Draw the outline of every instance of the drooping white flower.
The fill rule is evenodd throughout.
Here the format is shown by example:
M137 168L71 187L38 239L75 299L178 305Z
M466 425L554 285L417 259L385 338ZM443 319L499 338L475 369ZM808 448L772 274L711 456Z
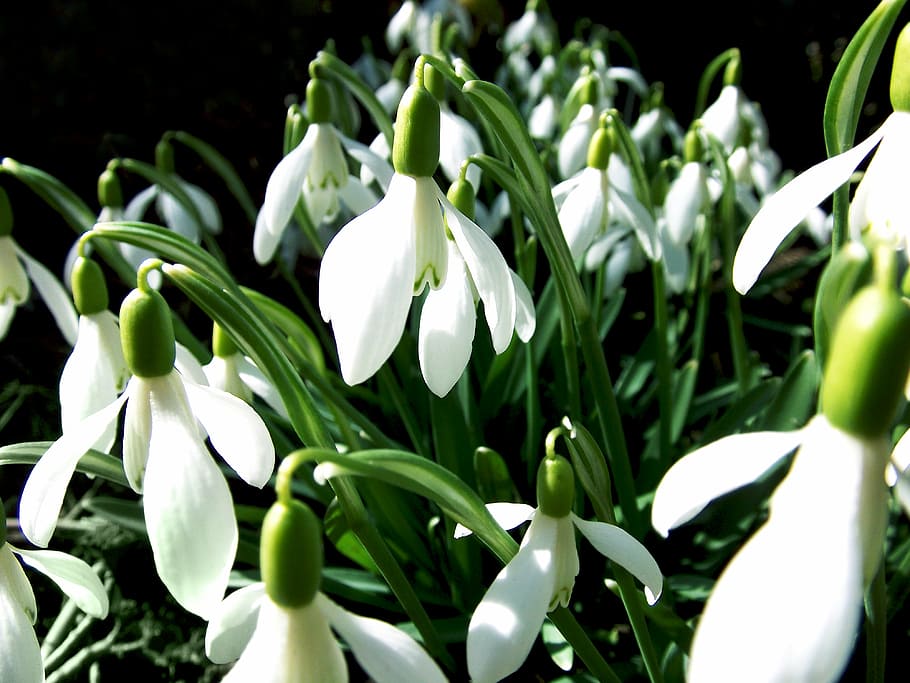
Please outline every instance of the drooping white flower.
M547 54L558 45L558 31L552 18L548 13L539 11L537 0L531 0L527 3L524 14L506 28L502 41L502 50L506 53L520 51L527 54L533 49L541 55Z
M313 601L301 607L283 607L270 600L263 583L259 582L240 588L225 599L210 620L206 632L206 653L214 663L236 662L223 680L227 683L255 680L264 683L346 683L349 679L345 658L333 630L343 639L367 674L378 683L409 681L440 683L447 680L439 668L420 646L402 631L380 620L356 615L342 608L319 592Z
M557 153L557 163L560 176L566 180L584 167L589 143L598 126L597 113L592 104L583 104L571 122L559 143Z
M183 179L174 172L171 179L186 193L202 222L200 223L189 208L165 188L158 185L153 185L139 192L127 204L123 211L123 219L129 221L141 220L154 202L156 214L164 221L165 226L193 242L199 244L204 230L211 234L220 234L222 227L222 219L216 203L209 193L198 186Z
M704 165L696 161L688 161L682 168L668 189L659 223L660 229L662 260L669 290L676 293L683 292L689 273L689 246L696 229L699 217L709 202L708 175Z
M32 587L16 555L28 566L48 576L82 610L91 616L102 619L107 616L109 604L107 593L94 571L81 559L59 551L19 549L4 541L0 547L0 680L21 683L41 683L45 680L43 663L39 644L33 627L37 618L37 605ZM5 517L0 510L0 518L5 523Z
M461 166L466 159L472 155L483 153L483 147L479 135L474 127L468 120L452 111L448 106L440 106L440 152L439 165L448 181L454 182L460 175ZM479 189L481 170L479 166L472 164L467 171L467 178L475 190Z
M501 680L518 669L529 653L547 613L558 606L568 606L579 567L575 535L576 529L603 555L626 569L643 583L648 603L653 604L661 595L663 579L659 567L648 551L633 537L619 527L605 523L583 520L570 511L566 516L554 517L526 504L494 503L486 507L503 528L511 529L530 519L531 523L524 535L518 552L496 577L472 615L467 638L468 669L474 683L491 683ZM470 530L458 524L455 531L456 538L471 534Z
M63 336L70 345L75 344L78 330L77 315L70 296L59 280L42 264L20 248L10 233L0 235L0 339L5 338L17 308L29 298L31 282L45 302Z
M900 248L906 249L910 232L910 207L907 193L899 181L905 171L907 154L910 149L910 112L894 111L874 133L851 149L820 162L796 177L767 199L746 230L737 250L733 267L733 282L739 292L744 293L750 289L777 248L795 227L828 196L847 181L862 161L877 147L874 155L856 191L850 207L849 226L851 235L856 238L865 230L871 228L878 234L893 239Z
M467 9L459 3L451 0L427 0L421 3L416 0L405 0L390 20L385 32L386 43L392 53L399 53L406 41L417 53L433 53L433 23L439 16L442 21L454 23L457 27L462 39L466 41L471 37L473 30L471 19Z
M789 472L772 495L768 520L732 559L717 581L697 627L690 654L688 680L692 682L727 680L767 682L802 680L824 682L837 680L852 650L861 616L864 590L877 570L887 521L887 488L883 477L889 451L886 439L863 439L836 428L821 414L801 430L790 432L762 432L728 436L691 453L671 467L656 490L652 512L652 525L662 534L695 517L713 499L754 481L799 445Z

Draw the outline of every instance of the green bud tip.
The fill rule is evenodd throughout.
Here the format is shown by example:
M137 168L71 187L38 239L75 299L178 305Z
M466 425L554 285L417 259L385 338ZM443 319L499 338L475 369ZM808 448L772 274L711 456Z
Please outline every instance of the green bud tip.
M160 171L167 173L174 173L175 169L174 149L169 139L161 139L156 145L155 152L156 168Z
M408 87L403 95L399 104L395 125L392 155L394 169L398 173L415 177L431 177L435 172L439 161L440 139L440 111L438 102L427 90L419 85L415 84Z
M704 143L701 132L701 124L691 127L687 132L684 139L683 158L684 162L700 161L704 154Z
M124 356L131 373L139 377L160 377L169 374L173 369L175 360L176 350L171 312L161 294L155 290L134 289L125 298L120 309L120 322L121 340Z
M93 259L79 256L74 263L71 275L71 286L77 311L82 315L91 315L108 309L109 302L108 291L103 273L100 266Z
M877 285L870 285L861 289L844 309L837 321L823 378L821 394L822 411L834 426L860 437L877 438L888 432L903 394L910 365L910 307L896 292Z
M894 111L910 112L910 23L901 30L896 42L890 86L890 97Z
M445 101L446 95L446 81L444 76L435 68L430 63L425 63L423 69L423 80L424 86L434 97L439 102Z
M451 184L447 193L448 200L463 214L473 221L475 216L475 201L476 199L474 189L470 182L461 176Z
M278 501L271 506L263 521L260 548L260 571L267 592L272 601L285 608L298 608L311 603L319 590L323 563L323 551L320 522L310 508L300 501L292 499L287 502Z
M239 352L238 348L234 342L217 322L213 322L213 327L212 346L214 355L223 358L227 358Z
M8 236L12 233L13 223L13 215L8 196L4 189L0 187L0 237L4 237Z
M99 176L97 189L99 204L104 207L121 208L124 206L122 191L120 182L116 172L110 168L106 168Z
M571 509L574 499L575 489L574 472L570 463L564 456L554 455L543 458L537 473L537 497L539 510L548 516L559 518L567 516Z
M734 50L732 56L728 61L725 68L723 82L724 86L731 85L739 85L742 78L742 62L740 54L738 50Z
M600 127L595 130L589 143L587 153L587 167L594 168L604 171L607 169L613 149L613 141L611 129Z
M308 118L311 123L323 123L332 121L332 106L333 98L330 85L325 79L314 77L308 82L306 90L306 109Z
M599 82L595 76L588 74L585 78L581 86L580 97L579 101L581 105L588 104L595 105L598 99L599 87Z

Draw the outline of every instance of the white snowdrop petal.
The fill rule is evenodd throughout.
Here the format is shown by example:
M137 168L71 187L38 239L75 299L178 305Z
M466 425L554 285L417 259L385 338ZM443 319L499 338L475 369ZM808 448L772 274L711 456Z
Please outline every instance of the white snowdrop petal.
M17 248L17 254L23 263L30 279L51 313L57 325L67 342L71 345L75 344L78 334L78 317L70 294L57 277L47 268L20 248Z
M49 578L83 611L93 617L103 619L108 615L109 599L103 585L94 570L83 560L63 552L51 550L32 550L12 548L14 553L19 555L23 563L42 573Z
M225 598L211 616L207 624L205 636L205 655L213 662L217 664L229 663L238 659L252 637L258 618L260 604L266 596L265 585L260 581L245 586L234 591Z

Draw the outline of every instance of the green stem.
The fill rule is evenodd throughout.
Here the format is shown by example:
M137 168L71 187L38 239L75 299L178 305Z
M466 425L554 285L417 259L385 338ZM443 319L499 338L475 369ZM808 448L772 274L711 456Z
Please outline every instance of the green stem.
M660 472L666 471L670 464L671 430L673 403L672 369L669 348L669 336L668 313L664 270L661 261L653 261L651 265L653 285L655 331L657 346L656 358L658 402L659 406L659 443L658 460Z

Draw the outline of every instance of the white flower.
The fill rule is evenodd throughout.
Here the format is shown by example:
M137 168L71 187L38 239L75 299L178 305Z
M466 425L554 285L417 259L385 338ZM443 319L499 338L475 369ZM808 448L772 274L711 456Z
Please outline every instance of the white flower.
M205 190L180 178L176 173L171 173L171 178L187 194L202 222L201 226L190 210L178 199L164 188L157 185L150 186L133 197L123 211L124 220L131 221L141 220L150 205L154 200L156 212L170 229L197 244L200 242L203 230L213 234L221 233L222 221L216 202Z
M694 233L698 219L710 200L708 191L707 172L702 163L691 161L684 164L679 174L670 185L664 203L663 214L659 222L660 229L662 260L669 290L679 294L685 287L689 272L689 245Z
M567 178L584 168L589 144L598 124L597 112L591 104L583 104L569 125L558 145L557 156L557 163L560 177Z
M43 573L58 585L81 610L96 618L106 618L109 605L107 593L94 571L84 561L63 552L44 550L25 550L14 547L7 542L0 546L0 680L18 683L44 683L44 668L40 648L33 626L37 618L37 606L33 590L21 565L14 555L18 555L23 563Z
M239 352L226 356L213 355L212 361L202 367L209 386L238 397L247 403L251 403L254 394L260 397L278 414L288 419L287 411L277 390L272 383L250 358Z
M343 379L352 385L365 381L375 373L395 349L403 333L412 297L421 293L427 283L434 290L445 285L450 296L465 302L465 282L468 275L484 306L485 317L490 328L494 350L500 354L509 344L518 319L515 285L506 262L491 239L447 200L432 178L395 174L391 179L387 194L376 206L344 226L329 245L322 261L319 280L319 304L322 318L333 325ZM448 313L448 318L430 317L438 329L445 326L463 342L469 317L463 308ZM457 364L460 360L439 357L438 364ZM440 368L441 375L450 376L452 367ZM449 257L453 253L452 241L461 261Z
M878 147L856 191L850 207L849 224L851 236L856 239L868 227L893 240L902 248L906 249L910 235L910 196L901 182L905 174L907 154L910 150L910 112L893 112L878 130L851 149L820 162L796 177L767 199L748 227L741 241L734 260L733 281L737 290L743 294L752 287L761 271L788 234L829 195L846 182L872 150Z
M558 44L556 27L552 19L548 14L539 12L530 2L522 16L507 27L502 42L502 48L504 52L509 53L516 51L528 52L533 48L541 54L547 53Z
M4 338L8 330L17 307L28 299L31 282L44 300L56 323L67 342L72 345L76 342L78 325L76 312L69 294L58 279L43 265L20 248L12 236L8 234L0 237L0 339Z
M451 0L428 0L422 4L412 0L405 0L390 20L385 33L386 42L392 54L400 52L405 39L419 53L433 53L433 23L438 15L444 21L454 21L463 40L469 40L474 30L468 10L459 3Z
M204 618L210 614L224 594L237 545L237 526L228 482L205 446L206 434L215 449L244 481L260 488L268 481L275 464L275 451L264 422L247 404L232 395L192 382L175 370L161 377L131 377L122 396L67 431L43 455L27 478L20 502L20 521L24 534L37 545L46 546L54 530L69 481L81 456L115 423L121 409L126 402L123 449L124 471L134 491L142 493L145 520L158 574L173 596L184 608Z
M59 385L62 427L65 433L90 415L114 401L124 388L130 375L122 350L119 329L116 316L107 309L96 313L79 315L77 341L64 366ZM100 441L91 447L107 452L113 444L117 433L115 421L102 436Z
M527 657L547 613L559 605L568 606L579 567L575 536L575 528L603 555L623 567L643 583L648 604L656 602L662 592L663 578L655 559L636 539L617 526L584 520L572 513L560 518L550 516L526 504L494 503L486 507L503 528L512 529L530 518L531 522L524 536L518 552L496 577L472 615L466 643L469 672L474 683L494 683L515 672ZM459 524L455 531L456 539L472 532Z
M695 517L711 500L757 479L796 447L800 446L788 473L771 496L769 518L735 556L719 577L700 618L691 649L687 680L691 683L726 681L760 682L809 681L820 683L837 680L852 651L862 611L864 592L879 566L887 521L888 489L883 478L890 448L886 439L860 439L832 426L824 416L816 416L803 429L790 432L761 432L728 436L688 454L671 467L657 488L652 509L652 525L661 534Z
M382 621L351 614L319 592L311 603L299 608L285 608L276 604L268 597L263 583L258 582L237 590L225 599L210 621L206 633L206 654L216 663L236 662L223 681L242 683L255 680L260 683L346 683L348 679L347 665L341 648L332 633L332 628L342 637L363 669L376 683L397 683L401 681L419 681L423 683L441 683L447 680L439 668L420 646L402 631Z
M479 135L473 125L464 118L450 110L448 106L442 105L440 109L440 154L439 165L447 179L452 182L459 178L462 164L469 156L483 153L483 148ZM466 176L476 192L479 188L481 169L477 165L473 164L468 167Z
M361 144L352 141L339 134L331 123L311 123L300 143L279 162L269 179L262 208L258 217L254 237L254 254L258 262L263 264L271 260L283 233L289 224L298 201L303 196L310 219L317 228L325 220L330 220L338 214L340 200L357 216L376 204L377 197L360 179L350 174L344 154L343 145L354 155L353 148L357 150L356 158L370 168L387 163Z

